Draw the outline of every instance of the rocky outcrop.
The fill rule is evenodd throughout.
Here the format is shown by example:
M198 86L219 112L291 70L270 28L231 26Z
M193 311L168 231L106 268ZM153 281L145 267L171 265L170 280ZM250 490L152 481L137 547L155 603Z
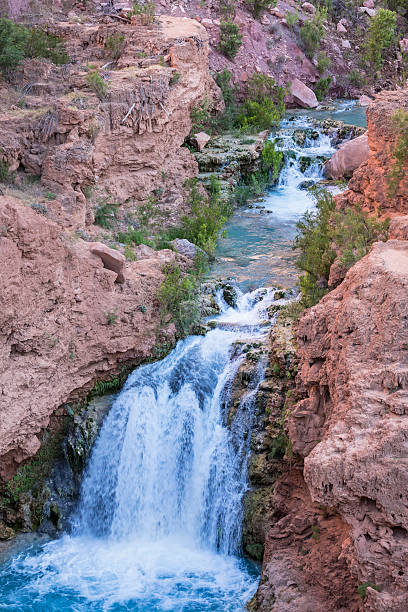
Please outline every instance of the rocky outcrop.
M369 154L367 161L361 164L355 172L349 183L349 189L337 198L339 206L359 206L368 211L379 211L381 215L390 217L398 215L408 214L408 161L402 169L400 179L393 188L390 179L394 166L394 160L393 156L398 138L398 134L393 123L393 114L400 109L408 111L408 89L392 92L382 92L376 96L375 100L367 109L368 140Z
M105 265L99 254L94 254L88 243L69 233L64 233L58 225L19 201L3 197L0 201L0 272L2 289L0 315L1 340L0 345L0 470L1 478L8 479L20 463L36 453L40 447L43 430L48 426L51 414L58 406L78 396L98 379L111 375L124 363L139 363L151 355L156 343L172 341L174 330L171 325L162 337L156 336L159 320L159 306L154 297L164 277L162 271L163 264L177 257L173 251L154 251L149 258L127 263L123 283L118 283L118 274Z
M42 196L40 202L47 206L49 218L67 227L77 228L93 223L95 207L108 200L121 203L122 215L130 214L154 192L160 206L175 220L185 211L183 186L185 179L197 174L197 165L189 150L182 145L191 128L190 111L202 99L216 97L217 89L208 71L208 36L204 27L192 20L162 16L153 26L133 26L119 23L86 25L66 22L53 25L51 30L64 40L72 63L58 67L45 60L26 60L13 76L13 84L27 92L20 100L20 104L3 113L0 143L4 160L12 171L19 170L39 176L41 184L51 197ZM113 61L107 45L115 37L123 37L124 42L119 60ZM90 81L90 70L97 70L94 83Z
M363 610L395 612L406 608L408 601L408 577L406 573L408 554L408 512L406 459L408 444L408 378L407 359L408 306L406 295L408 283L408 245L407 241L391 240L386 243L376 243L371 252L352 268L341 285L302 317L298 331L300 361L299 388L307 397L298 403L288 419L288 429L294 451L304 458L304 478L313 500L328 508L334 508L349 527L349 536L344 540L342 553L351 574L359 584L368 583Z
M263 559L262 574L257 592L248 605L249 610L263 612L313 612L324 609L330 612L349 612L358 608L357 582L351 575L341 554L343 544L349 536L350 528L334 509L325 508L313 501L303 478L301 461L293 454L292 444L284 429L284 417L293 409L298 397L293 379L297 368L293 322L288 313L282 311L271 331L269 342L269 364L258 394L257 405L264 408L263 418L258 416L253 435L252 452L249 467L250 488L244 499L243 545L246 553L255 558Z
M357 168L368 159L369 153L368 138L366 134L349 141L342 145L333 155L325 165L325 172L328 177L334 179L339 179L343 177L350 177Z

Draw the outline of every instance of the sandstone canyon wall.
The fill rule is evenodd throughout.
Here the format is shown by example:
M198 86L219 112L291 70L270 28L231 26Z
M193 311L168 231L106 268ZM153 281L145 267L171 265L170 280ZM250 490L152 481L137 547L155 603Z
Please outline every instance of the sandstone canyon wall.
M121 203L120 212L125 224L156 187L161 189L160 205L169 213L170 222L188 209L183 197L183 182L197 172L196 161L187 148L180 148L191 127L190 111L203 97L215 94L217 89L208 71L208 38L204 27L188 19L163 17L153 26L58 23L52 29L64 38L72 64L60 68L44 60L28 60L14 73L14 83L24 90L23 104L2 104L0 144L4 159L17 174L14 185L6 187L0 201L0 272L2 289L0 311L0 477L7 481L19 464L36 453L53 412L61 405L87 391L97 379L111 376L124 363L136 364L155 354L154 347L174 341L174 327L161 321L156 294L163 279L162 267L175 258L175 253L142 248L137 261L127 262L119 251L97 241L110 242L93 223L95 205L108 199ZM110 62L105 56L107 36L123 34L125 43L120 61L100 71L109 88L102 100L87 86L87 62L99 67ZM87 188L97 195L90 199ZM180 264L186 263L182 256L177 256Z
M391 171L396 140L390 121L395 110L408 108L408 91L380 93L368 111L369 160L358 168L350 182L350 189L337 199L339 206L356 203L368 210L379 210L392 218L388 242L374 244L371 252L351 268L340 285L302 315L297 327L296 349L299 366L295 390L285 404L285 428L289 437L283 472L270 492L264 514L265 548L260 586L251 604L251 609L271 612L308 610L395 612L408 609L408 499L407 462L408 440L408 215L408 166L394 198L387 198L388 177Z

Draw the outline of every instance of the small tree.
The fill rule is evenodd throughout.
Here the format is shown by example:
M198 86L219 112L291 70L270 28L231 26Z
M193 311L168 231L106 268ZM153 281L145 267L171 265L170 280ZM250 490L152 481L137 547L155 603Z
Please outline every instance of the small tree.
M240 122L241 126L244 130L251 129L258 129L260 130L269 129L278 123L282 117L285 111L284 98L284 90L281 86L277 85L273 78L267 75L255 73L248 82L247 87L247 98L243 106L243 111L240 116Z
M396 13L387 9L380 8L377 14L372 20L367 34L366 45L366 59L377 69L381 68L383 62L382 53L391 46L395 38L396 22Z
M266 10L275 7L277 3L277 0L247 0L247 3L251 6L252 12L255 18L257 18Z
M230 60L234 59L239 49L242 44L242 36L239 27L231 21L222 21L220 27L220 43L219 48L222 53Z
M106 96L108 88L107 84L100 75L98 71L94 66L90 66L90 68L86 78L86 81L88 85L97 95L100 100L103 100Z

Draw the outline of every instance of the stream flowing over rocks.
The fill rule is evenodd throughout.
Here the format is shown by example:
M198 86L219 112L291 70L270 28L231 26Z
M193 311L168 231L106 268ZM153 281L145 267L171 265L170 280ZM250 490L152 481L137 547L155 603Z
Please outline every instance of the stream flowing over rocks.
M265 610L262 601L273 601L261 588L253 599L259 577L259 566L275 515L274 485L286 469L282 463L287 443L282 425L282 409L297 370L290 321L275 323L280 309L297 295L295 290L285 292L274 287L279 281L294 287L295 275L290 249L298 217L314 204L307 189L324 179L323 163L342 140L357 135L359 129L323 116L320 121L300 114L285 119L274 137L285 158L279 181L262 200L236 211L227 225L228 238L220 244L212 276L229 280L209 282L209 312L220 311L208 321L206 335L184 339L161 361L136 368L118 395L94 401L76 417L64 443L65 458L55 466L46 488L45 503L36 511L42 513L42 531L54 535L63 531L60 539L37 543L7 561L0 570L1 609L64 610L120 610L126 608L143 611L242 610L251 598L251 609ZM231 155L224 164L217 161L219 173L231 176L229 165L237 166ZM311 508L301 530L312 531L316 512ZM339 105L338 117L353 111L353 106ZM299 488L305 487L299 472ZM283 253L286 259L276 266ZM324 600L316 596L317 606Z

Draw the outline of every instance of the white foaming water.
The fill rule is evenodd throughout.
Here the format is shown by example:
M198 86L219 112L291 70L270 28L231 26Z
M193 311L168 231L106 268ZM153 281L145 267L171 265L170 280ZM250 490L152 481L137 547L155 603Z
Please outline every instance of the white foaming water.
M321 158L331 156L335 151L331 144L328 136L315 127L305 118L301 117L290 121L286 120L282 121L279 132L280 143L276 148L285 152L285 164L281 172L277 186L269 193L262 203L265 208L273 212L274 217L280 220L296 220L309 209L313 208L313 200L308 190L300 188L303 181L310 181L315 184L323 178L324 172ZM307 135L302 146L297 143L294 137L297 130L313 129L319 136L314 140ZM304 171L301 170L301 158L310 158L310 163Z
M73 519L72 533L47 544L35 553L18 556L0 576L1 610L68 610L207 611L241 611L256 588L257 574L239 554L242 518L242 498L247 486L247 464L252 418L252 402L263 371L247 392L241 436L234 439L226 425L228 396L231 383L243 357L231 357L236 340L260 336L267 331L259 325L266 317L266 309L274 300L274 289L263 289L239 296L237 308L225 308L218 320L223 324L203 337L193 336L182 342L161 362L140 367L133 372L106 418L93 450L83 483L78 510Z

